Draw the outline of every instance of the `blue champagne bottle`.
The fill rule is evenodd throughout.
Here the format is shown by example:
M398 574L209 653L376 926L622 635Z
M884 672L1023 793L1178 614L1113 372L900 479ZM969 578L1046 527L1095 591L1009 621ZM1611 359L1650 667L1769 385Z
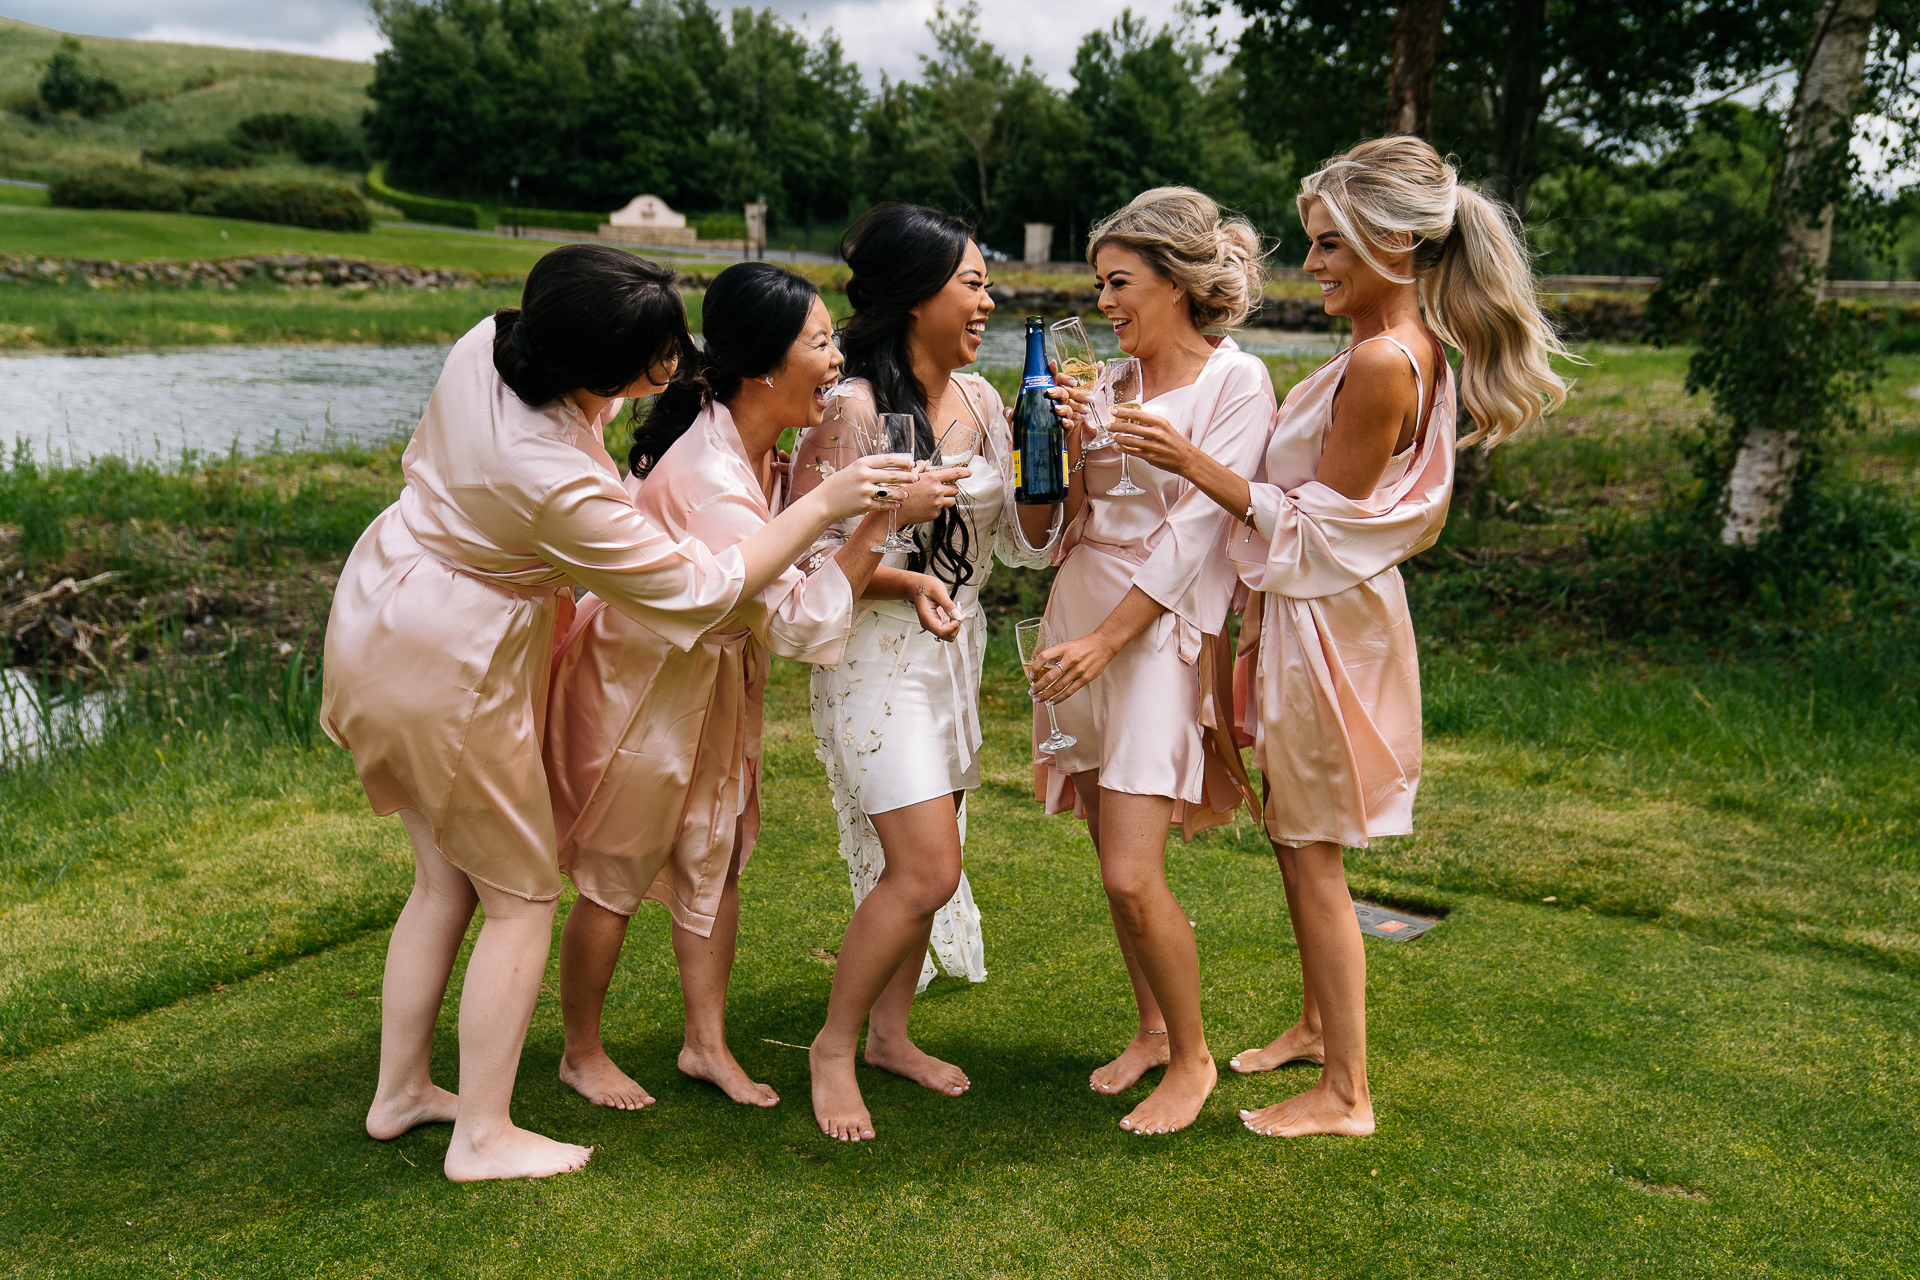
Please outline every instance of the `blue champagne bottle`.
M1026 319L1026 348L1022 379L1012 424L1016 503L1026 505L1052 505L1064 502L1068 496L1069 480L1065 435L1047 392L1055 385L1047 363L1043 317L1031 316Z

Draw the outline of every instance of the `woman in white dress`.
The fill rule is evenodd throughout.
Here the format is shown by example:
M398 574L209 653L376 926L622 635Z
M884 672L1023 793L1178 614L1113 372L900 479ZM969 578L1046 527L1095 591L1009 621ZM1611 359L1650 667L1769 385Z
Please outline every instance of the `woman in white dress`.
M877 412L911 413L926 444L958 422L979 428L984 440L954 508L915 530L920 553L889 555L867 588L842 663L814 670L812 706L817 750L831 784L857 909L839 953L826 1023L811 1047L812 1097L823 1133L848 1142L875 1135L854 1075L861 1024L869 1023L865 1062L952 1096L966 1092L965 1072L920 1051L906 1034L912 999L934 974L928 943L948 973L981 982L986 975L979 914L961 867L967 790L979 785L979 689L987 630L977 602L996 555L1009 566L1044 568L1060 524L1059 508L1014 505L1010 431L999 395L981 376L956 372L975 361L992 303L983 255L961 221L919 206L886 204L852 228L842 251L854 274L847 291L857 310L842 335L847 370L833 409L796 451L794 492L806 493Z

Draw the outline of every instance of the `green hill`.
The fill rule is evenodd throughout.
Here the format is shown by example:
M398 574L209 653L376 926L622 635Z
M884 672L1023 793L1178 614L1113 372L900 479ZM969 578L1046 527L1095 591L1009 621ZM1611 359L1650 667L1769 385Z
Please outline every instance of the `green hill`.
M154 151L178 144L223 139L239 121L264 113L291 112L330 118L355 131L368 102L364 92L373 74L369 64L276 52L81 36L85 58L116 83L132 105L94 119L68 117L36 122L14 108L33 96L62 32L0 17L0 175L47 179L75 165L101 161L136 162L142 137ZM303 170L289 157L266 172Z

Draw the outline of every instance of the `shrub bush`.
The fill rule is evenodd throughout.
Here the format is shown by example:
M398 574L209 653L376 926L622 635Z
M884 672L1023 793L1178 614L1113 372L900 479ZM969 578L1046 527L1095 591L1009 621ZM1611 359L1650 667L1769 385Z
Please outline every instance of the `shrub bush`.
M52 204L69 207L194 213L332 230L366 231L372 228L372 214L358 192L337 184L253 181L203 177L183 183L169 174L128 166L101 165L69 174L55 182L48 193Z
M746 221L742 215L715 214L689 216L688 225L694 227L699 238L703 240L744 240L747 233Z
M255 163L254 153L229 141L211 140L177 144L154 153L152 158L159 163L175 167L195 170L210 169L238 169L250 167Z
M364 150L356 139L336 121L329 118L283 112L261 114L248 118L235 127L232 137L234 145L256 151L291 151L306 163L358 171L366 162Z
M65 35L56 51L48 60L45 72L38 86L38 101L54 113L73 111L90 117L119 110L128 104L119 87L96 69L82 63L83 46L75 37Z
M346 187L316 183L271 182L221 179L206 180L191 185L190 213L228 217L338 231L369 231L373 226L372 214L358 192Z
M375 199L399 209L410 219L438 223L450 226L475 229L490 229L493 224L478 205L468 203L410 195L387 186L383 164L376 164L367 175L368 192Z
M499 210L498 222L524 226L593 232L607 222L608 214L562 211L543 209L506 207Z
M69 173L51 184L49 194L50 204L74 208L140 210L175 212L186 209L189 198L183 183L171 175L137 167L117 165L97 165Z

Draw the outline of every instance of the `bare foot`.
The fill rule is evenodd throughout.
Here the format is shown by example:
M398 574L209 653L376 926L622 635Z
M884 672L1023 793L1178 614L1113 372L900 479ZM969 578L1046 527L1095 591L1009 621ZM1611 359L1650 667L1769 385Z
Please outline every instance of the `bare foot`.
M517 1127L510 1126L482 1145L476 1145L457 1128L443 1165L446 1176L456 1182L502 1179L547 1177L579 1169L587 1163L592 1153L592 1148L557 1141Z
M869 1034L865 1051L865 1061L869 1065L903 1077L949 1096L961 1096L970 1086L970 1080L959 1067L928 1055L910 1040L892 1043L878 1042Z
M1151 1068L1167 1065L1169 1057L1166 1033L1150 1034L1141 1030L1116 1059L1094 1071L1090 1076L1090 1087L1098 1093L1115 1094L1132 1086Z
M377 1095L368 1112L365 1125L370 1136L383 1141L391 1140L420 1125L435 1123L453 1123L458 1117L458 1095L428 1083L423 1091L400 1096L385 1097Z
M615 1065L602 1048L575 1060L571 1055L563 1054L558 1071L559 1079L595 1105L624 1110L637 1110L653 1104L656 1100L641 1086Z
M843 1142L866 1141L876 1137L871 1118L857 1083L852 1053L836 1054L822 1050L817 1039L809 1051L812 1102L816 1119L825 1135Z
M1229 1061L1231 1069L1242 1074L1265 1072L1295 1061L1306 1061L1317 1065L1324 1064L1324 1041L1319 1032L1309 1030L1302 1024L1295 1024L1264 1048L1242 1052Z
M1343 1101L1333 1090L1317 1086L1287 1100L1255 1111L1241 1110L1240 1115L1248 1130L1263 1136L1300 1136L1318 1134L1365 1136L1375 1132L1375 1120L1369 1097Z
M770 1086L750 1079L724 1044L717 1052L700 1050L685 1045L678 1056L678 1069L688 1077L714 1084L734 1102L768 1108L778 1105L779 1097Z
M1136 1134L1167 1134L1185 1128L1196 1119L1202 1106L1217 1082L1217 1069L1209 1056L1202 1066L1170 1067L1159 1086L1132 1112L1120 1122L1120 1127Z

